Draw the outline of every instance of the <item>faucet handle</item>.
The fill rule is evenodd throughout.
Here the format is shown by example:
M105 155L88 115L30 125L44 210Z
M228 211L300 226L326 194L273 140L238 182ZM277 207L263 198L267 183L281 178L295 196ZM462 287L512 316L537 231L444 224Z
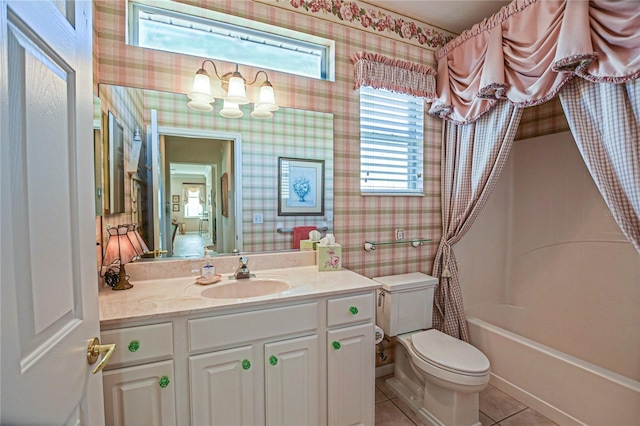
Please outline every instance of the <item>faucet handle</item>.
M243 256L239 258L239 260L242 266L246 266L246 265L248 261L248 257L244 256Z

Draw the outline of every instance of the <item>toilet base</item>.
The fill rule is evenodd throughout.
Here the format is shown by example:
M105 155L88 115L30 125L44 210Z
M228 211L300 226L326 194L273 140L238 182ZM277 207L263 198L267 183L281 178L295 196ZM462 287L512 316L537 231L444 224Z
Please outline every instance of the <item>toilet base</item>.
M407 404L426 425L433 426L449 426L453 425L470 426L480 426L478 411L478 395L455 393L459 395L445 395L445 400L447 396L459 399L453 405L454 407L461 403L464 408L462 413L459 409L455 414L451 407L441 407L435 409L437 415L431 412L425 408L425 403L424 396L417 394L413 391L400 380L394 377L386 380L385 383L397 396ZM473 399L470 401L466 400L475 395L475 405ZM451 391L444 389L447 393L451 394ZM473 407L477 407L473 415ZM456 397L462 396L462 400ZM431 394L434 393L432 388ZM439 393L436 389L435 393Z
M456 386L445 387L440 384L438 380L425 380L425 375L415 367L403 344L397 344L395 351L394 377L386 380L386 385L394 391L396 395L411 407L425 424L432 426L481 426L479 419L479 390L470 392L464 392L456 390Z

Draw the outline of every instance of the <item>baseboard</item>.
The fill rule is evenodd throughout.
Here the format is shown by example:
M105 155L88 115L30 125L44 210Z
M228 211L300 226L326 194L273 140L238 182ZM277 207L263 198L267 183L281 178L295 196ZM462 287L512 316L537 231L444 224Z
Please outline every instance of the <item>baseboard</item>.
M375 368L375 377L377 378L393 374L394 370L394 363L389 363L391 364L386 364Z

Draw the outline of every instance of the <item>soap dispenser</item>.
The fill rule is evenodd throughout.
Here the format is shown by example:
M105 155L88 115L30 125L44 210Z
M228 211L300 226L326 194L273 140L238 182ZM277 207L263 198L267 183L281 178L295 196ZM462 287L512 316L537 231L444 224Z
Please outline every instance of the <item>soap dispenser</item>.
M206 280L211 278L215 276L215 267L210 256L209 250L205 248L205 257L202 265L201 272L201 277Z

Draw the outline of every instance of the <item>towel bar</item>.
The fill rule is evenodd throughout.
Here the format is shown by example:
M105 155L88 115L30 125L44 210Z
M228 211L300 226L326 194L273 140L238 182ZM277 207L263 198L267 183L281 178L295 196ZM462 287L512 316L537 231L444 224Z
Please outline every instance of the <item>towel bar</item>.
M398 244L409 243L415 248L423 246L425 242L431 242L431 239L413 239L409 240L405 240L385 242L381 242L365 241L363 246L365 251L369 252L375 250L377 245L393 245Z
M293 232L293 228L287 228L277 227L276 230L279 233L291 233ZM322 227L317 227L317 230L323 232L327 231L330 229L326 226L320 226Z

